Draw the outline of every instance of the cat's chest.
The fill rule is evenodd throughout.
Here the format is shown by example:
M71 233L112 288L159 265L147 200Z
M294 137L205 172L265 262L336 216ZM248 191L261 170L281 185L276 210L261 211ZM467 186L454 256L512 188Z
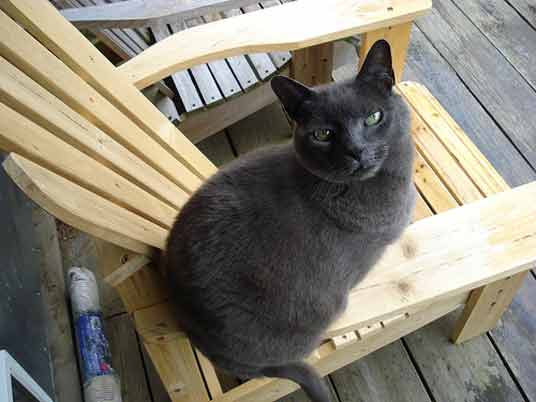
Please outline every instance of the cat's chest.
M389 177L363 184L351 186L340 184L323 184L315 196L315 201L329 221L346 230L364 235L384 237L388 241L399 236L400 232L409 222L415 201L416 191L410 179L402 177Z

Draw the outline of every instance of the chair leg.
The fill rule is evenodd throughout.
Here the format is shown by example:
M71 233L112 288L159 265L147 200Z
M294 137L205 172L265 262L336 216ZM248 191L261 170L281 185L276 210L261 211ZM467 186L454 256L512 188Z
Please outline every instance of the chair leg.
M472 338L480 335L490 330L495 327L498 321L509 306L518 290L522 285L523 281L529 271L525 271L500 281L495 282L475 290L471 294L466 305L462 316L459 320L451 337L452 341L457 344L464 342Z
M296 80L306 85L313 86L328 83L332 81L333 59L333 43L330 42L319 45L294 51L291 66L291 77Z
M368 32L363 34L359 57L359 67L361 67L366 55L375 42L381 39L385 40L390 43L393 62L393 69L395 73L396 83L401 82L405 60L409 43L412 24L412 22L408 22L386 28Z

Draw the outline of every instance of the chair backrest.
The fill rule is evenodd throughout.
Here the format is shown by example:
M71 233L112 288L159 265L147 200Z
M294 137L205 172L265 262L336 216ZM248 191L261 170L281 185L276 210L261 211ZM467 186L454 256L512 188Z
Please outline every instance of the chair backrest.
M173 126L141 93L125 80L107 60L69 23L46 1L24 0L1 2L0 18L0 148L13 153L5 163L5 168L20 187L40 204L66 222L83 230L137 252L147 254L151 247L163 247L167 233L179 209L204 180L217 170L212 163Z
M328 8L321 2L299 1L186 30L156 45L117 69L72 25L47 0L3 0L0 4L0 148L12 153L3 165L17 184L40 205L67 223L96 236L141 254L150 254L153 247L163 248L167 234L179 209L204 180L216 172L215 166L135 88L157 81L175 71L218 58L235 56L245 51L259 52L301 48L400 23L407 23L430 7L429 0L391 0L385 3L376 1L334 0ZM298 14L308 20L307 31L295 24L282 23L286 29L274 28L274 21L297 20ZM171 46L171 55L181 48L180 56L152 58L152 55L165 55ZM259 34L237 37L237 31L255 33Z

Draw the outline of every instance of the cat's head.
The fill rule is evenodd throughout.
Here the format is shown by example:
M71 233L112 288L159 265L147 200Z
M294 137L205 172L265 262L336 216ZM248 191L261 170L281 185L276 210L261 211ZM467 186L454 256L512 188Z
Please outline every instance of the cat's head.
M327 181L342 183L357 180L364 180L374 176L383 166L389 155L400 142L403 136L408 136L409 126L409 115L407 107L402 98L393 91L395 81L389 44L382 40L375 43L369 52L361 70L356 78L340 83L336 83L314 88L309 88L284 76L275 77L272 81L272 88L279 98L288 114L297 124L294 139L295 148L298 159L305 168L315 175Z

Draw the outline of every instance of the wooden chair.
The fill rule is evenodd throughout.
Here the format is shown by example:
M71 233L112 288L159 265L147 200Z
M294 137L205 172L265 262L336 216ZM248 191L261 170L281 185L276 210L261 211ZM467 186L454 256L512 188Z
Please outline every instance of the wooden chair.
M275 96L268 81L276 74L289 75L292 56L287 50L277 52L245 54L200 64L187 69L174 72L170 77L177 92L179 103L179 112L167 112L170 106L163 101L161 96L152 95L159 101L157 105L179 128L192 142L198 142L276 101ZM126 61L134 57L148 47L146 40L139 30L148 31L157 43L174 33L220 19L232 17L257 10L281 5L280 0L210 0L199 3L191 3L172 0L140 0L130 1L110 0L109 4L103 0L52 0L65 17L81 28L90 30ZM324 64L332 63L331 52L321 59Z
M164 247L167 232L184 201L217 169L137 90L174 72L214 59L252 52L291 50L308 56L320 54L326 42L357 34L363 34L362 56L378 38L386 38L392 45L397 78L401 76L412 21L431 7L429 0L392 0L383 2L357 0L299 1L188 29L152 47L117 69L45 0L3 0L0 5L0 147L10 153L3 166L22 190L41 206L65 222L108 242L103 246L100 263L106 270L106 280L117 288L172 400L194 402L213 401L272 402L298 388L293 382L271 379L255 379L223 393L212 365L194 349L174 320L160 275L150 264L151 250ZM323 376L415 330L465 304L464 313L452 336L457 343L478 335L493 327L512 299L536 257L536 183L511 190L428 91L418 83L404 82L397 87L413 109L413 134L418 152L414 179L420 194L413 224L360 285L351 292L347 311L333 324L310 360Z

